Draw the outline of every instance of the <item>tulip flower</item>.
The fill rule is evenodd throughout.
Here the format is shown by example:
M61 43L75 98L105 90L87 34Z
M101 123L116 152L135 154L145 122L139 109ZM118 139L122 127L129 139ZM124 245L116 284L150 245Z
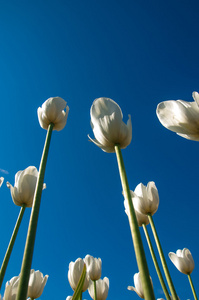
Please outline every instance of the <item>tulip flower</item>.
M48 277L48 275L45 275L43 278L43 274L39 271L36 271L32 269L30 273L28 288L28 292L27 296L33 299L39 298L43 292L43 290L46 284Z
M127 289L133 291L135 291L139 297L144 299L144 293L141 281L140 273L136 273L134 276L134 283L135 287L131 286L128 286ZM152 284L152 280L150 276L150 278Z
M147 215L144 214L139 212L140 211L135 210L136 217L137 219L138 225L140 228L143 224L147 225L149 224L149 220ZM124 202L125 209L125 213L129 216L129 208L127 199L125 199Z
M18 288L19 280L19 276L17 276L13 277L10 281L9 280L6 284L3 300L15 300Z
M100 279L101 275L101 265L102 263L101 258L94 258L94 257L90 255L86 255L86 258L85 256L84 261L86 265L87 271L89 276L92 281L96 281L96 280Z
M0 177L0 187L1 187L4 181L4 177Z
M34 196L35 190L38 174L37 168L33 166L29 166L29 167L22 171L18 171L15 176L15 182L14 187L8 182L6 183L8 188L10 188L13 201L16 205L21 206L25 205L27 207L32 207L33 198ZM46 186L44 183L43 188L43 190Z
M193 92L192 96L196 102L188 102L181 100L174 101L174 100L167 101L159 103L156 110L157 116L162 125L168 129L176 133L180 136L190 140L199 141L199 95L197 92Z
M149 214L153 215L157 210L159 205L159 198L158 191L156 187L154 182L149 182L146 187L141 182L139 185L138 184L134 192L132 191L131 190L131 194L135 210L143 214Z
M109 279L106 277L102 278L104 279L100 279L96 281L96 288L97 300L106 300L106 299L108 295L109 285ZM90 281L88 291L91 298L94 299L95 295L94 290L94 286L92 282L93 281Z
M132 137L132 127L130 114L127 124L122 121L123 117L122 112L118 104L111 99L103 97L94 100L93 104L92 104L90 112L91 118L91 125L95 138L95 139L88 138L94 143L104 151L107 152L115 152L115 148L114 148L116 144L120 145L120 148L126 148L130 144Z
M69 266L68 275L68 279L71 287L74 291L76 289L77 285L83 270L84 265L84 261L80 258L79 258L74 262L70 262ZM86 275L82 291L84 291L83 292L87 290L89 283L89 278L87 273Z
M183 273L187 275L192 273L193 270L195 265L194 266L194 261L190 251L186 248L182 249L184 250L178 250L177 249L176 254L172 252L169 253L169 257L178 270Z
M66 300L72 300L73 297L71 296L67 296Z
M53 129L54 130L60 131L61 130L65 127L67 120L69 109L65 100L59 97L52 97L48 99L42 104L42 107L39 107L37 111L40 125L43 129L48 129L49 124L52 123L54 124Z

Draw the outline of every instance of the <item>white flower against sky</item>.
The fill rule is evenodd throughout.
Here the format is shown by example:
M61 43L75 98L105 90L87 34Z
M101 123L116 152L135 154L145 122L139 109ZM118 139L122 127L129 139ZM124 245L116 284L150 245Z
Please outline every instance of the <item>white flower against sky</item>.
M180 136L192 140L199 141L199 94L194 91L192 95L195 101L193 102L188 102L181 100L175 100L165 101L158 104L156 112L159 120L163 126L172 131L177 133Z
M15 300L16 298L19 282L19 276L14 276L16 277L13 277L10 281L6 282L6 284L3 300Z
M40 125L43 129L48 129L49 124L52 123L54 124L53 130L55 130L59 131L63 129L65 127L67 120L69 109L65 100L59 97L52 97L48 99L42 104L42 107L39 107L37 111Z
M4 177L0 177L0 187L1 187L4 181Z
M101 275L101 271L102 267L101 268L102 263L101 258L94 258L94 257L90 255L86 255L85 259L84 257L84 261L86 264L87 272L91 280L95 281L96 280L100 279Z
M177 269L181 272L188 275L191 274L195 266L193 258L189 249L185 248L182 250L177 250L176 253L171 252L169 253L169 257Z
M140 273L135 273L134 276L134 283L135 287L131 286L128 286L127 289L133 291L135 291L139 297L144 299L144 293L141 281L141 278ZM152 280L150 276L151 282L152 284Z
M123 117L122 112L118 104L109 98L102 97L94 100L93 104L92 104L90 112L91 120L91 125L95 138L96 139L89 139L93 142L98 146L105 152L115 152L114 148L116 144L119 144L121 148L126 148L130 144L132 137L132 127L130 114L127 124L122 121Z
M83 270L84 264L84 263L83 259L79 258L74 262L70 262L69 266L68 275L68 279L71 287L74 291L76 289L77 285ZM87 273L86 274L86 275L82 291L84 291L83 292L87 290L89 283L89 277Z
M29 281L28 286L28 292L27 296L33 299L39 298L43 292L43 290L46 284L48 277L48 275L43 276L43 274L38 270L36 271L32 269L30 273Z
M141 225L143 224L147 225L149 224L149 220L147 215L144 214L139 212L140 211L135 210L136 217L138 224L139 227L143 226ZM125 209L125 213L129 216L129 207L127 199L125 199L124 202Z
M100 279L96 281L96 288L97 300L106 300L107 296L108 296L109 286L109 279L106 277L102 278L104 279ZM92 281L90 281L88 291L91 298L94 299L94 285Z

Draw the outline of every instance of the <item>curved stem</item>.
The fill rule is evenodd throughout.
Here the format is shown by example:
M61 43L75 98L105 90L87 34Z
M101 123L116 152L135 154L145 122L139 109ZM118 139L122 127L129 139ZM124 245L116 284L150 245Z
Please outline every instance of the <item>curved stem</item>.
M190 274L188 274L188 277L189 281L192 291L194 298L196 300L198 299L196 293L195 289L193 285L192 279Z
M167 300L170 300L170 296L166 286L162 275L157 261L153 247L151 242L150 237L147 230L146 225L147 224L142 224L143 229L146 237L151 254L154 264L158 277L164 293L166 297Z
M52 122L48 127L48 129L45 142L41 160L40 165L38 177L36 185L31 214L30 218L29 225L26 242L21 270L18 290L16 300L26 300L28 285L29 279L34 247L35 240L40 206L42 191L46 165L50 143L53 127Z
M7 267L12 251L17 235L19 229L24 213L25 209L25 205L23 205L20 210L15 226L15 227L12 234L8 247L1 266L0 273L0 290L2 285L2 284L5 274Z
M172 297L173 300L178 300L178 296L177 295L171 278L167 265L162 248L157 233L151 214L148 214L149 221L151 226L154 237L157 247L161 261L166 278Z
M93 281L94 287L94 300L97 300L97 294L96 285L96 281Z
M115 145L115 150L117 158L119 170L124 196L127 199L129 208L129 216L128 216L134 247L137 262L139 271L141 276L142 285L144 292L145 300L150 300L155 299L155 298L150 278L147 263L143 246L139 229L132 201L129 187L127 178L121 150L119 145Z

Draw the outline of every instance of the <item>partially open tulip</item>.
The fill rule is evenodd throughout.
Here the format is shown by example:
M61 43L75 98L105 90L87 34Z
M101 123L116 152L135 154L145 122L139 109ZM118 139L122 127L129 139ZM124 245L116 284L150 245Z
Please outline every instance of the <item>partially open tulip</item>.
M159 205L159 198L158 191L156 187L154 182L149 182L146 187L141 182L139 185L138 184L134 192L132 191L131 190L131 194L135 210L143 214L149 214L153 215L157 210Z
M156 112L159 120L163 126L172 131L177 133L180 136L192 140L199 141L199 95L197 92L193 92L192 96L196 102L188 102L181 100L173 100L162 102L158 104Z
M183 273L188 275L192 273L193 270L195 265L194 262L193 258L190 251L186 248L182 249L184 250L177 250L176 253L171 252L169 253L169 257L178 270Z
M109 286L109 279L106 277L102 278L104 279L100 279L96 281L96 288L97 300L106 300L107 296L108 296ZM90 281L88 291L91 298L94 299L94 285L92 281Z
M59 131L63 129L65 127L67 120L69 109L65 100L59 97L52 97L48 99L42 104L42 107L39 107L37 111L40 125L43 129L48 129L49 124L52 123L54 124L53 130L55 130Z
M101 265L102 263L101 258L94 258L94 257L90 255L86 255L85 259L84 257L84 261L86 264L87 272L91 280L94 281L100 279L101 275Z
M3 300L14 300L16 299L17 291L19 283L19 276L17 276L13 277L10 281L9 280L6 284Z
M147 225L149 224L149 220L147 215L144 214L139 212L140 211L135 210L136 217L138 224L139 228L140 227L144 224ZM124 202L125 209L125 213L129 216L129 208L127 199L125 199Z
M76 289L77 285L83 270L84 264L84 263L83 259L79 258L74 262L70 262L69 266L68 275L68 279L71 287L74 291ZM86 275L82 291L84 291L83 292L87 290L89 283L89 277L87 273Z
M32 269L30 273L29 281L28 286L28 292L27 296L31 298L31 299L35 299L40 297L43 292L43 290L46 284L48 277L48 275L43 276L43 274L39 271L40 270L36 271Z
M93 104L92 104L90 112L91 120L91 125L95 138L96 139L89 139L93 142L98 146L105 152L115 152L114 148L116 144L119 144L121 148L126 148L130 144L132 137L132 127L130 114L127 124L122 121L123 117L122 112L118 104L111 99L103 97L94 100Z
M22 206L24 203L26 207L32 207L33 198L34 196L35 190L38 174L37 168L33 166L29 166L29 167L22 171L18 171L15 176L15 182L14 187L8 182L6 183L8 188L10 188L13 201L16 205L21 206ZM43 188L43 190L46 186L44 183Z
M140 273L135 273L134 278L134 283L135 287L131 286L128 286L127 289L133 291L135 291L139 297L144 299L144 293L141 281L141 278ZM151 282L152 284L152 280L150 276Z
M4 181L4 177L0 177L0 187L1 187Z

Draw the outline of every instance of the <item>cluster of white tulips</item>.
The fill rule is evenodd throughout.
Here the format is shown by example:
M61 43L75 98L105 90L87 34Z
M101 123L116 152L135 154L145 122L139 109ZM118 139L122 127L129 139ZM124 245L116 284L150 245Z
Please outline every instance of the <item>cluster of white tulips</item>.
M156 271L166 299L179 300L171 278L158 235L152 217L159 207L159 196L155 183L151 181L145 187L141 182L132 192L129 187L121 150L125 148L130 144L132 137L132 127L130 114L127 124L124 123L121 108L110 98L98 98L93 103L91 109L91 124L95 138L90 140L105 152L115 152L117 159L123 192L125 212L128 216L134 247L139 272L134 274L134 283L135 287L129 286L128 289L136 292L139 297L148 300L155 300L152 281L148 267L139 227L143 228ZM0 270L0 289L2 284L24 212L26 207L31 207L31 212L23 259L19 276L15 276L6 283L3 300L17 300L36 299L40 297L46 284L48 276L32 269L32 261L42 190L46 188L44 181L45 170L52 131L55 130L60 131L66 126L69 109L65 100L59 97L48 98L37 111L40 125L47 133L40 165L39 171L32 165L23 170L16 173L14 187L7 181L7 186L10 190L14 204L21 207L17 221ZM82 293L87 290L93 300L104 300L108 297L109 280L106 276L101 280L101 260L88 255L83 259L79 258L69 264L68 278L70 285L74 292L72 296L68 296L66 300L82 300ZM173 100L160 103L157 108L157 115L160 121L165 127L183 137L189 139L199 141L199 94L194 91L193 96L195 102L188 102L180 100ZM190 276L194 268L194 261L189 250L185 248L174 253L170 252L169 257L179 271L187 275L190 283L195 300L198 299ZM158 263L147 228L147 224L150 224L160 258L162 268ZM0 177L0 187L3 183L4 179ZM163 277L161 269L165 272Z

